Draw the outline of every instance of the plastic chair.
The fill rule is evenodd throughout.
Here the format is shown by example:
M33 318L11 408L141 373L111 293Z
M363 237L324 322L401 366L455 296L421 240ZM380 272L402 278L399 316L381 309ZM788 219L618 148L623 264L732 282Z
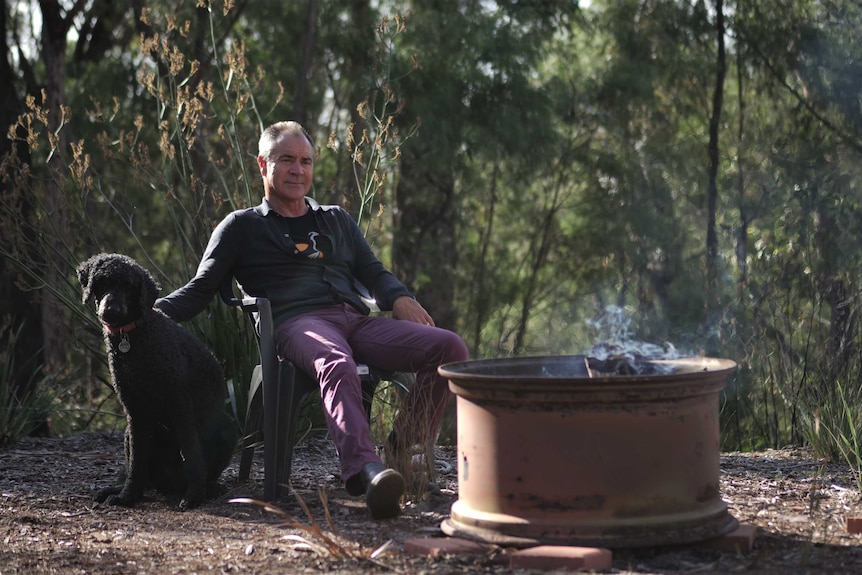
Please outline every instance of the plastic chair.
M271 501L278 499L291 475L292 457L301 408L309 394L319 395L319 387L315 379L295 367L293 363L278 356L274 340L274 328L270 302L267 298L248 297L238 298L234 293L232 279L223 283L220 289L221 299L228 305L242 309L255 326L261 362L254 368L249 387L246 417L238 478L243 481L249 478L255 448L264 443L264 500ZM391 381L405 391L409 388L392 373L364 364L357 364L357 370L362 382L362 394L366 415L370 420L373 397L380 381Z

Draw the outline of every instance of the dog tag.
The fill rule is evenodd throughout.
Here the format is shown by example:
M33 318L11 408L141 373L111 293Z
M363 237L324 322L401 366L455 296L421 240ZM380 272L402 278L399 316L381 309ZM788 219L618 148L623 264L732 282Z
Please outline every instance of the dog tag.
M120 352L125 353L129 352L131 348L128 338L127 334L123 334L122 340L118 343L118 348Z

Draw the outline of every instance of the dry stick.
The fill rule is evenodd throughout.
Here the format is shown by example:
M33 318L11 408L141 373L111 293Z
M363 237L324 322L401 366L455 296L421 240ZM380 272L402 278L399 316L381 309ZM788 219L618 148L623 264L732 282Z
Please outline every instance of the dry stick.
M591 369L589 365L589 361L588 357L584 356L584 362L587 372L589 378L594 378L594 373Z

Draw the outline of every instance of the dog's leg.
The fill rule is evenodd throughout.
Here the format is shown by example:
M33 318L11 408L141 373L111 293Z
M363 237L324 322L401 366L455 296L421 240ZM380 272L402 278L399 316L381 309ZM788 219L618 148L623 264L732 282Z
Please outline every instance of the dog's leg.
M214 498L223 494L227 490L217 482L222 473L229 465L236 449L239 436L239 430L234 420L223 408L212 417L202 434L202 446L207 467L207 498Z
M181 451L185 478L185 492L179 504L179 509L188 509L198 506L206 499L207 491L207 468L194 415L195 411L191 402L177 398L178 400L171 410L172 425L176 435L176 439Z
M126 452L126 475L125 482L120 490L114 494L115 489L102 490L99 495L106 495L103 500L106 504L131 507L142 497L147 484L148 462L148 454L150 449L151 437L150 429L138 424L136 420L128 415L125 440Z
M104 503L110 497L119 493L123 488L128 472L129 466L130 442L130 428L127 426L124 432L124 447L123 470L118 484L98 490L94 498L98 503Z

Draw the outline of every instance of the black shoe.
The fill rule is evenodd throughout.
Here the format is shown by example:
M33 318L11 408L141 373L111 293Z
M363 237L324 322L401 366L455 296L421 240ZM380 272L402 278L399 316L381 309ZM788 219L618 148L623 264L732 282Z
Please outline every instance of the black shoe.
M405 490L405 483L402 475L393 469L387 468L380 462L370 462L364 466L359 475L362 484L365 488L366 504L372 517L376 519L390 519L398 516L401 512L400 500Z

